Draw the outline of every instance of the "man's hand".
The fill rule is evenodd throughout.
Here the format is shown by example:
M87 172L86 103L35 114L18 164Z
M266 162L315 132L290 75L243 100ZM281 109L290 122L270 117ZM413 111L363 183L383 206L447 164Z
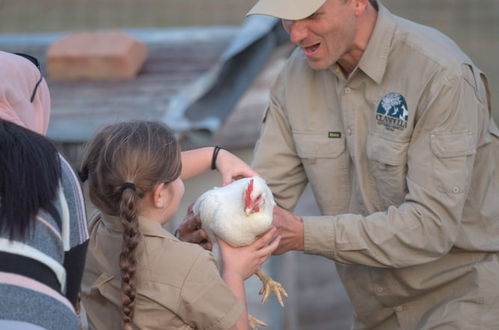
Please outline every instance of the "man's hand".
M181 241L198 244L207 250L212 250L212 242L209 241L206 233L201 227L201 221L199 217L192 212L192 208L189 206L188 212L182 223L178 228L176 232L178 237Z
M303 251L304 249L304 226L303 221L301 218L282 208L275 206L273 213L273 225L277 228L278 232L281 237L280 243L277 249L272 253L275 255L279 255L292 250Z

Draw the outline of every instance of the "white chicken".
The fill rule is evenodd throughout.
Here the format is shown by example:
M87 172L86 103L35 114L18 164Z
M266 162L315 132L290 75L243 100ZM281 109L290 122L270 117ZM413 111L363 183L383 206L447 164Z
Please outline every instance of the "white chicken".
M200 217L202 226L211 242L216 242L215 237L219 237L233 246L242 246L250 244L260 235L268 231L272 223L273 209L275 204L273 196L264 179L257 177L251 177L238 180L223 187L216 187L202 194L193 205L193 212ZM263 286L258 293L263 295L261 303L266 302L270 292L274 292L281 306L283 306L282 295L288 296L281 284L274 281L260 270L255 273L261 279Z

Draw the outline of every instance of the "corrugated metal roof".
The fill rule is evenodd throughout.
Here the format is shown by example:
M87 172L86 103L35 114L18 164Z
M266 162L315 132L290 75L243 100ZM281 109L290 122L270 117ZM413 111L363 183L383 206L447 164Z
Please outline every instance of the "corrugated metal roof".
M239 98L250 85L253 79L265 64L280 39L271 36L277 21L262 17L260 21L250 20L241 27L200 27L160 29L126 30L126 32L144 42L148 48L148 56L138 76L132 80L108 81L56 81L47 79L52 97L52 111L48 136L56 141L66 143L76 143L86 141L99 127L113 122L132 119L161 120L179 132L187 134L192 130L202 129L212 133L217 130L233 108ZM45 54L50 44L61 37L63 33L16 35L0 35L0 49L5 51L30 53L38 58L42 65L42 72L45 62Z

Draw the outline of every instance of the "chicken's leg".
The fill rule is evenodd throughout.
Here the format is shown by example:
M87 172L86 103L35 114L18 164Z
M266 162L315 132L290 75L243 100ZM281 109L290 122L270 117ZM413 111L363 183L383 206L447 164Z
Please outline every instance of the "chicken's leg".
M267 327L268 325L268 324L256 318L249 314L248 315L248 323L249 327L253 330L258 330L257 325L260 326Z
M259 269L255 274L259 277L262 282L262 287L259 291L259 295L263 295L261 302L262 304L265 303L271 291L274 292L279 303L282 307L284 306L283 301L281 294L287 297L289 296L286 291L279 282L274 281L274 280L267 276Z

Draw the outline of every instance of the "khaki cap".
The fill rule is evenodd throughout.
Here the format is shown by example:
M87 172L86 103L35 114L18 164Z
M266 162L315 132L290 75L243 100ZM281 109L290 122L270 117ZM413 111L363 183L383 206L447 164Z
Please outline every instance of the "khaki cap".
M303 19L311 15L321 7L327 0L259 0L256 4L247 14L246 16L258 14L272 16L283 19L294 20L298 20Z

